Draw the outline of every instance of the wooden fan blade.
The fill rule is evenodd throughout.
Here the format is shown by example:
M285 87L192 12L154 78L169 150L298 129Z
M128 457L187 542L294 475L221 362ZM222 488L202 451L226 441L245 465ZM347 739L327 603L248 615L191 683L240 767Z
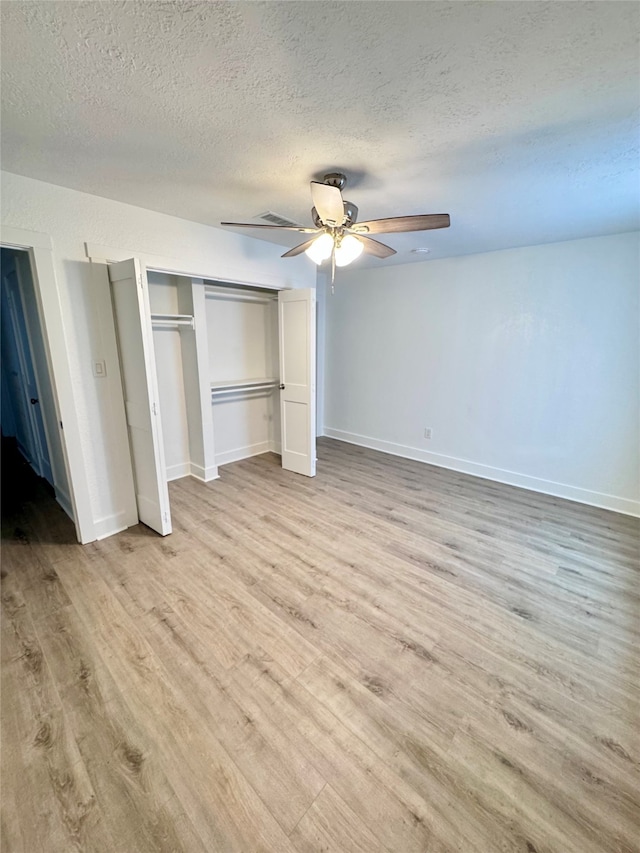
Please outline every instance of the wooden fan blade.
M386 258L396 254L396 250L378 241L361 234L354 233L350 231L363 245L365 252L379 258Z
M340 188L318 182L310 182L313 204L323 224L333 226L342 226L344 219L344 206Z
M300 244L286 252L280 257L284 258L297 256L305 251L309 248L316 238L321 232L317 230L314 237L301 244Z
M286 226L265 224L247 223L225 222L219 223L224 226L242 227L251 228L278 229L294 231L301 233L315 233L318 229L299 226Z
M355 223L352 227L355 233L361 233L360 228L365 233L397 233L445 228L450 226L450 216L446 214L433 214L429 215L417 215L388 218Z

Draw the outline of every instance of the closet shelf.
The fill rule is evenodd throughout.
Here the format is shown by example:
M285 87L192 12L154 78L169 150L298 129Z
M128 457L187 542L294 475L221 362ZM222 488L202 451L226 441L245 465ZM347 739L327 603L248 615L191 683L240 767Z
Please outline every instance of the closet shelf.
M273 389L279 385L279 380L275 378L258 378L254 379L221 381L211 383L211 391L212 397L228 394L244 392L259 391L263 391Z
M162 314L152 313L151 315L152 325L156 327L188 326L193 329L194 327L194 317L190 315L176 314Z

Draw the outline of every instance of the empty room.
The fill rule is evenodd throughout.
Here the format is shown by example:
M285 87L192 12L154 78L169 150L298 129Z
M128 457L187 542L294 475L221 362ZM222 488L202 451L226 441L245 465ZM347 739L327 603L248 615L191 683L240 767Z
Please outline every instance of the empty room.
M454 0L166 0L1 0L1 424L2 430L1 849L10 853L640 853L640 4L633 2L507 2Z

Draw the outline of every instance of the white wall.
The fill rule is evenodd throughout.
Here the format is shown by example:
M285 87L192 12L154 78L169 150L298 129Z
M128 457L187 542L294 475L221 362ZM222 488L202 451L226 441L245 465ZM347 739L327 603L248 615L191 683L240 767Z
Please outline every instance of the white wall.
M451 468L630 513L640 514L639 455L640 420L639 236L638 232L371 270L339 270L335 296L327 295L325 434ZM433 440L424 439L424 428L433 428Z
M92 515L96 536L105 536L131 522L127 514L131 495L130 463L107 275L103 264L90 264L85 255L85 242L176 260L176 269L217 278L252 282L284 287L315 286L315 267L305 258L280 260L281 248L247 237L7 173L2 173L2 225L51 235L53 243L56 279L60 290L67 342L71 358L74 399L81 435L81 448L88 480ZM108 373L105 379L94 378L92 364L105 359Z

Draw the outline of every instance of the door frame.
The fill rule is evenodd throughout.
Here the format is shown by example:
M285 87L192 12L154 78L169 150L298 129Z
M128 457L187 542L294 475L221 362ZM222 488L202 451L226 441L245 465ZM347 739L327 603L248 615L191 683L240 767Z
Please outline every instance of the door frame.
M69 495L78 541L83 544L96 540L88 481L77 412L76 397L73 386L69 353L67 349L60 290L56 278L51 237L47 234L19 229L3 225L0 229L0 243L3 247L26 250L29 258L38 312L38 318L41 329L57 419L60 426L60 435L69 489Z
M24 302L22 277L18 258L14 255L14 272L16 279L15 291L7 282L5 293L8 319L16 355L19 366L21 391L24 402L30 436L30 449L35 457L31 462L39 477L44 477L48 465L50 480L53 484L53 472L50 461L52 456L51 439L42 411L38 414L36 407L30 403L31 398L42 398L38 381L32 344ZM28 257L27 253L21 250L15 250ZM3 271L3 290L5 287L4 269ZM41 422L42 432L38 424L38 416Z

